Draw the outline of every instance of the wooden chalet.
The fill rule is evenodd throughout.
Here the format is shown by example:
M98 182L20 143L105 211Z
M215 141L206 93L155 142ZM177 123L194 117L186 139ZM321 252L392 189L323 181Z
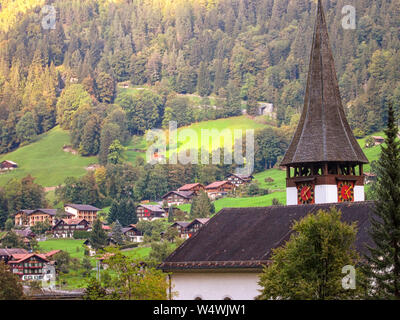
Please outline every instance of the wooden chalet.
M163 202L166 202L168 206L175 205L179 205L189 203L191 203L192 199L196 194L194 191L171 191L166 194L162 196Z
M12 254L11 258L8 263L13 274L19 276L21 280L26 281L32 280L39 281L43 279L43 275L42 270L45 265L49 263L49 261L44 254L27 253L29 254Z
M241 185L251 183L251 182L254 178L255 177L250 174L236 174L230 173L225 179L235 185L235 187L237 187Z
M27 245L29 245L30 241L35 238L36 238L36 235L33 231L32 232L30 228L25 228L27 229L21 229L23 230L17 229L12 230L17 234L17 236L21 238L23 242Z
M225 196L229 193L234 191L235 187L235 185L228 181L216 181L206 186L205 189L208 195L211 199L216 199Z
M64 206L64 210L69 213L72 214L74 219L84 219L91 224L97 219L97 212L102 210L91 205L79 204L67 204L65 205Z
M188 237L191 237L203 227L210 219L208 218L195 218L186 228Z
M183 221L178 221L174 223L170 226L170 228L174 228L178 230L179 237L185 239L189 238L187 226L190 225L191 222Z
M137 216L139 220L147 220L149 221L162 218L166 216L166 211L159 205L149 205L141 204L137 206L136 211Z
M143 242L143 234L140 230L139 231L135 225L130 225L130 226L122 228L122 232L125 238L125 240L136 243Z
M79 230L82 231L87 231L89 228L89 223L87 220L83 219L60 219L62 220L58 220L52 228L52 232L55 238L69 238L73 237L75 231Z
M205 188L201 183L191 183L193 184L188 184L184 185L176 190L179 191L193 191L195 194L196 196L202 189L204 192Z
M372 136L372 137L374 141L374 145L376 146L381 144L384 143L385 139L384 137L378 136Z
M17 168L18 168L18 164L10 160L5 160L0 163L0 170L13 170Z

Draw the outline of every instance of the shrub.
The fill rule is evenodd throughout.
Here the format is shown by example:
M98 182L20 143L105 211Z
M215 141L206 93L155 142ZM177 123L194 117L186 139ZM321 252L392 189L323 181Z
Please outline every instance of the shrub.
M73 234L73 238L76 239L88 239L89 235L89 232L88 231L80 230L75 230Z

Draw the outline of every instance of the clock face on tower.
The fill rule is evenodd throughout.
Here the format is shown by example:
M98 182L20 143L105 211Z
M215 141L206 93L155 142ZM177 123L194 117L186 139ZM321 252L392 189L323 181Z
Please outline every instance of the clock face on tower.
M338 184L338 201L341 202L353 202L354 200L354 182L348 181L340 181Z
M314 203L314 185L310 183L301 183L297 185L298 199L298 204L310 204Z

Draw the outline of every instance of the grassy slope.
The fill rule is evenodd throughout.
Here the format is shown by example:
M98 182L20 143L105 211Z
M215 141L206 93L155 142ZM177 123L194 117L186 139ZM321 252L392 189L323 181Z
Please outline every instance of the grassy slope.
M21 178L29 174L36 178L36 182L46 187L55 186L63 183L66 177L77 177L85 175L86 171L84 167L97 162L97 157L84 157L77 155L73 155L62 150L63 146L70 144L70 138L68 132L56 127L46 133L41 135L37 141L28 145L22 147L10 153L0 156L0 162L6 159L17 162L20 167L16 170L0 175L0 186L4 186L12 178Z

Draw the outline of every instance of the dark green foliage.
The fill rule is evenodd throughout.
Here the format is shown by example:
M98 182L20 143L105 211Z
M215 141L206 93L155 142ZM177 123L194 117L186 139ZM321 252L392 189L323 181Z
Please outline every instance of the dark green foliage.
M206 192L202 191L200 191L199 195L193 198L190 213L190 217L191 219L198 218L204 218L208 217L212 214L215 213L215 209L214 205L210 200Z
M88 284L85 290L85 294L83 297L84 300L105 300L107 296L107 292L105 288L94 278L90 278L88 282Z
M108 239L106 232L103 230L101 221L99 219L95 220L92 227L92 231L90 232L89 239L90 243L95 250L103 248L107 245L107 237Z
M1 241L1 243L2 247L7 248L26 248L26 247L22 239L13 231L8 231Z
M75 230L73 234L73 238L76 239L87 239L89 238L89 234L91 234L87 231L81 230Z
M110 211L108 217L108 222L111 223L118 221L122 226L126 226L137 223L138 219L136 213L135 205L133 201L129 199L122 198L120 201L113 201L111 205Z
M377 175L377 181L375 185L375 195L376 199L375 216L371 218L372 227L371 235L376 247L369 249L368 259L368 275L375 284L370 292L375 298L392 299L400 299L400 143L397 137L398 132L398 128L395 122L393 106L390 102L388 114L388 125L385 131L385 144L381 145L381 155L376 167Z
M6 222L9 217L7 200L5 196L4 190L0 188L0 229L4 229L6 224Z
M22 284L19 280L17 276L10 272L9 267L2 261L0 261L0 300L20 300L24 299L24 296Z
M26 112L23 116L19 121L16 127L16 133L17 137L21 143L25 142L29 142L35 139L37 135L38 129L37 131L36 123L33 116L31 112Z
M309 215L294 224L292 228L294 232L284 246L274 250L271 259L272 263L265 268L260 278L259 285L263 288L259 299L289 299L316 300L349 299L359 298L363 293L363 288L359 285L363 275L356 268L356 290L345 290L342 286L343 273L342 268L347 265L356 266L359 262L359 258L354 246L357 231L355 225L349 225L341 221L341 212L334 208L329 211L320 210L314 215Z
M33 232L38 235L42 235L46 232L51 230L52 226L48 221L46 221L42 222L40 221L35 224L35 225L31 227L32 232Z
M122 232L122 227L118 220L116 220L112 225L112 234L111 236L114 241L119 245L123 243L124 241L124 236Z

